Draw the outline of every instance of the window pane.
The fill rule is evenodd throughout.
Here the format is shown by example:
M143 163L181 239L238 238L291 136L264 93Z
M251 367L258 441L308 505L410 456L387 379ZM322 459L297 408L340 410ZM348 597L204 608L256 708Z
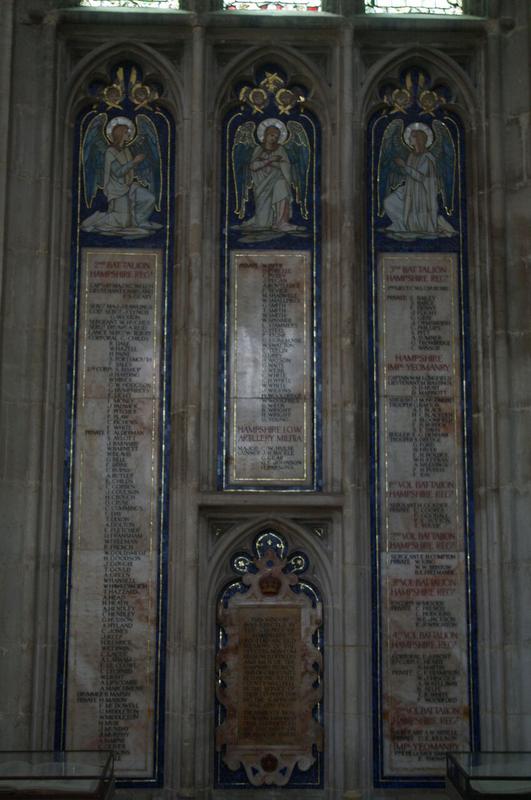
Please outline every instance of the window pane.
M179 9L179 0L81 0L81 6L92 7L137 7L150 8L173 9Z
M365 13L407 13L430 14L452 14L456 15L463 14L463 0L366 0L365 5Z
M285 10L288 11L308 11L317 12L321 10L321 0L309 0L279 1L274 0L263 2L260 0L224 0L223 9L232 11L237 10L264 11L273 12Z

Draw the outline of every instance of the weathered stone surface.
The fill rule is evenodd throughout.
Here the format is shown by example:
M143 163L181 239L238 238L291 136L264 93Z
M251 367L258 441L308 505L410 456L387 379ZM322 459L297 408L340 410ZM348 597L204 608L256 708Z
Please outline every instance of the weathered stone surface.
M479 674L483 749L531 748L528 570L531 558L529 457L531 388L529 328L531 141L527 124L530 102L529 3L510 0L490 3L489 20L448 20L281 16L168 14L75 10L75 0L1 0L0 199L1 274L0 447L2 554L0 561L0 745L6 749L53 746L61 537L69 286L72 125L89 76L104 69L117 55L140 59L149 72L164 81L177 124L176 241L174 280L171 508L165 788L169 795L189 796L211 784L214 596L228 578L226 556L266 519L275 518L294 533L297 542L314 547L316 578L322 586L329 632L325 702L328 761L323 796L338 800L347 789L371 796L371 650L367 337L365 132L371 100L382 79L419 59L458 89L456 107L467 127L466 168L470 215L471 335L474 407L481 419L474 436L478 573ZM302 499L215 493L215 455L217 446L218 244L220 142L217 136L233 82L249 76L256 62L278 60L298 85L311 85L308 104L322 122L323 248L323 494ZM327 518L330 532L325 543L312 539L295 520ZM212 545L207 516L239 520L233 528ZM223 50L223 68L214 67L214 49Z

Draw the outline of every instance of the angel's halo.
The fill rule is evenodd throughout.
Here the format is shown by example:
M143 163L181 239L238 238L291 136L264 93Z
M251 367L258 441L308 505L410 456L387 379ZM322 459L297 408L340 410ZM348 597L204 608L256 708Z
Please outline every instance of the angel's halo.
M434 137L432 129L424 123L420 122L414 122L405 128L403 136L404 140L409 147L413 146L411 142L411 135L413 131L422 130L425 134L427 138L426 145L426 149L430 149L429 148L433 142Z
M108 140L112 145L112 132L117 125L125 125L128 129L128 137L127 142L129 145L136 135L136 128L132 120L128 117L118 116L111 119L107 124L105 128L105 133Z
M264 138L265 132L269 127L276 127L279 132L278 144L282 144L288 139L288 132L285 124L280 120L276 118L270 118L265 120L264 120L258 125L257 132L257 137L260 143L262 143Z

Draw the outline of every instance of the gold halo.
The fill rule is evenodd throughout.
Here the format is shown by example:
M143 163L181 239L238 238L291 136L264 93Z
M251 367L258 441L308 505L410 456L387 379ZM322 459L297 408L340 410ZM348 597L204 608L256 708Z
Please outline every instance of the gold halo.
M280 120L276 118L270 118L262 121L258 126L257 133L257 137L260 143L262 143L266 129L270 127L276 127L279 131L279 144L283 144L288 138L288 132L285 124Z
M404 107L410 103L411 97L410 93L406 88L399 87L392 92L391 97L393 103L400 107Z
M426 145L427 149L432 145L434 136L431 128L427 125L421 122L416 122L407 126L404 131L404 140L409 147L412 147L411 142L411 133L414 131L420 130L424 132L427 138Z
M128 136L127 143L130 143L134 138L136 134L136 128L132 120L126 117L119 116L111 119L107 124L105 128L105 134L109 142L112 144L112 132L117 125L125 125L128 129Z
M420 94L419 100L421 107L425 109L427 107L435 108L438 102L438 95L434 91L430 90L425 90Z
M252 88L249 92L246 98L251 104L258 108L263 108L267 103L267 93L263 89L257 88Z

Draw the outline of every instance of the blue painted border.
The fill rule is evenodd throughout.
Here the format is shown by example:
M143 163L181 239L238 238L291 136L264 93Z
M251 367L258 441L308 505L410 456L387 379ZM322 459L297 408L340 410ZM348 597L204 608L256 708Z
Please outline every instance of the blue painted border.
M458 149L460 205L454 216L459 220L460 234L457 246L451 239L423 240L416 246L410 242L385 241L373 227L373 218L377 221L377 162L382 135L387 123L398 117L404 120L405 125L418 118L420 110L416 104L407 114L384 116L380 110L371 117L368 127L367 166L369 197L367 206L368 256L369 361L370 453L370 511L372 575L372 610L371 614L373 673L372 697L373 707L373 775L375 788L412 788L435 789L444 788L444 774L440 778L420 774L416 778L388 775L384 774L383 741L383 680L381 636L383 631L381 611L381 582L379 544L380 532L380 505L378 491L380 480L378 415L378 359L379 355L377 257L382 252L453 252L458 254L458 293L460 332L461 400L463 446L462 460L465 485L463 495L464 544L467 565L465 586L467 602L468 697L470 708L469 738L471 750L480 750L476 580L472 442L472 388L470 334L468 239L466 199L466 167L463 126L457 115L447 110L441 111L436 115L454 123L454 140Z
M175 216L175 125L172 117L164 107L157 105L155 110L165 123L157 126L161 140L162 165L169 165L164 175L165 191L161 216L167 223L159 234L149 238L148 247L163 251L161 343L160 386L159 473L158 522L159 565L157 581L157 615L156 650L158 654L155 684L155 720L154 770L151 777L142 779L116 778L116 785L121 788L163 787L164 777L167 609L170 438L171 431L172 309L174 246L173 224ZM80 146L87 118L107 108L102 104L99 108L87 107L77 116L74 134L72 192L72 222L65 430L65 451L63 485L63 520L58 643L58 664L56 686L56 710L54 746L57 751L65 748L67 710L68 664L68 632L69 628L73 533L70 512L73 502L73 479L77 401L75 379L78 357L79 316L78 312L82 267L81 256L82 246L110 246L109 237L83 233L78 229L78 214L88 212L78 191L81 180L81 157ZM113 239L110 249L125 245L134 249L139 240ZM109 113L110 117L122 114L134 115L132 103L125 99L122 111ZM146 244L142 240L141 248L146 250Z
M315 115L306 109L301 113L292 112L289 116L280 114L271 101L259 116L248 108L232 107L225 117L222 128L222 143L221 152L222 166L220 227L220 285L218 350L219 354L217 464L217 490L245 492L313 492L322 490L322 367L321 344L322 335L321 314L321 210L320 196L321 132L319 122ZM312 281L311 304L312 348L311 357L313 364L311 380L312 386L311 400L313 407L313 452L311 485L305 486L283 482L278 484L270 483L243 484L230 482L224 458L224 449L229 436L229 414L225 415L226 387L230 385L229 355L231 346L230 334L224 330L230 318L228 303L230 299L230 257L232 249L245 250L301 250L300 241L286 236L276 239L273 243L240 244L229 228L238 219L230 209L234 207L234 192L231 175L227 172L227 160L236 126L249 120L257 123L269 117L295 119L303 124L309 133L309 126L302 121L308 119L313 129L312 154L312 168L315 179L315 190L311 194L311 245L307 248L312 253ZM278 72L283 72L277 67L271 67ZM293 216L297 218L298 208ZM297 222L304 222L301 217Z

